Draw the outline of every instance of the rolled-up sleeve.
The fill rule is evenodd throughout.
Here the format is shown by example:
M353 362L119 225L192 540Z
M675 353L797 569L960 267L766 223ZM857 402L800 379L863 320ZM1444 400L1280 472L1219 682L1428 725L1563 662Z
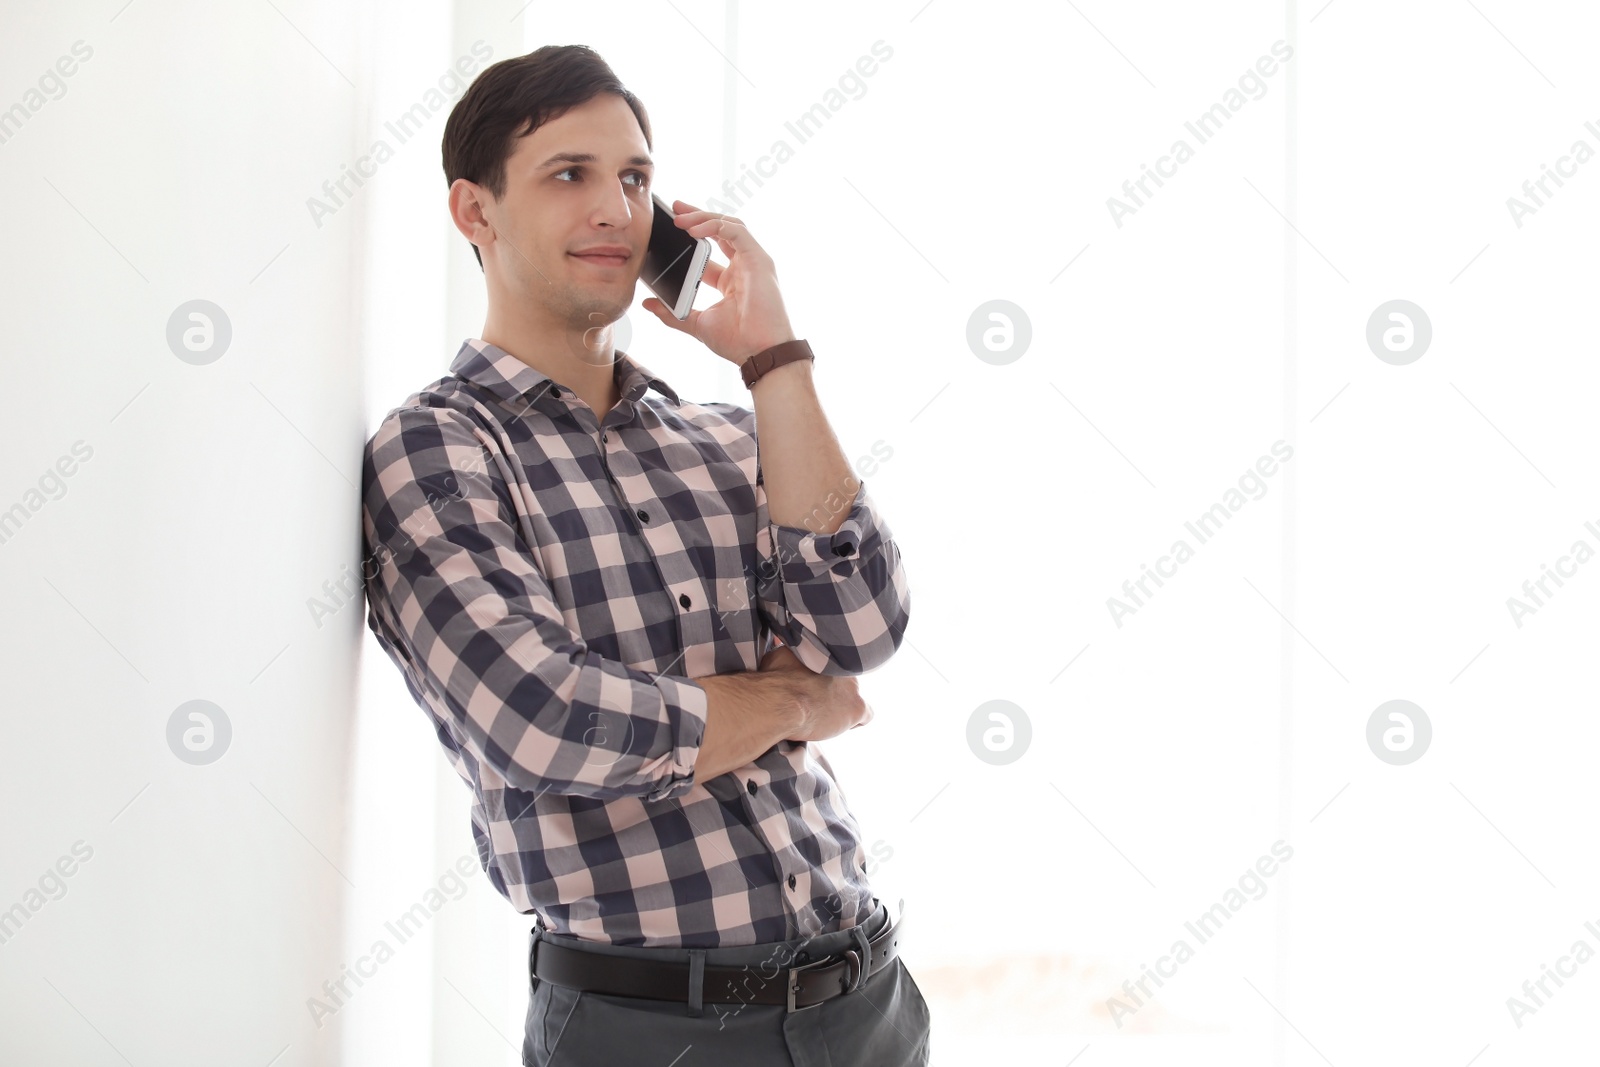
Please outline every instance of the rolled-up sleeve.
M363 466L364 579L375 631L411 681L413 674L432 713L465 749L516 788L608 799L630 795L654 802L689 790L706 721L707 693L688 677L640 671L594 654L568 626L517 524L501 456L493 438L462 413L447 408L419 407L391 411L367 444Z
M872 501L864 481L859 483L853 498L830 501L834 515L843 506L850 508L839 528L829 535L770 522L765 493L758 471L756 490L758 521L756 584L760 611L770 627L808 668L818 673L837 676L861 674L883 665L901 645L909 617L909 592L904 565L890 529Z

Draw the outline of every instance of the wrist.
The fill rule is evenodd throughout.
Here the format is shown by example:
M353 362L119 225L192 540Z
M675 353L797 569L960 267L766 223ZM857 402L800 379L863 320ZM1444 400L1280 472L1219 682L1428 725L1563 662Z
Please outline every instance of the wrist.
M774 680L774 698L771 703L780 735L776 740L788 740L804 734L811 721L813 707L810 690L801 671L791 669L768 672Z
M746 345L743 352L731 360L737 365L741 365L751 357L760 352L777 345L798 339L798 335L790 328L786 327L775 331Z
M746 386L753 389L755 385L769 375L785 369L794 363L805 363L808 368L815 358L808 342L804 339L793 338L754 352L740 364L740 375ZM801 372L789 371L791 380Z

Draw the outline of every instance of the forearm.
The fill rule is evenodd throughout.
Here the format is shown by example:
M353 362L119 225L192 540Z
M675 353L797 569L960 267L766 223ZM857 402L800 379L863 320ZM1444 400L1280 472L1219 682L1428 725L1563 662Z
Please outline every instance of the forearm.
M703 784L710 779L750 763L779 742L799 732L804 718L804 688L792 671L747 671L699 678L694 681L707 692L706 722L694 769L695 782Z
M771 526L770 550L758 544L758 553L773 555L778 568L757 591L763 613L771 627L811 671L830 676L861 674L882 664L900 647L910 609L903 565L889 529L866 494L865 484L853 476L817 398L809 359L775 367L754 384L755 425L762 476L757 499Z
M758 432L764 486L770 520L777 525L806 529L814 533L831 534L844 522L859 484L823 411L814 384L811 359L802 359L773 369L759 379L751 389Z

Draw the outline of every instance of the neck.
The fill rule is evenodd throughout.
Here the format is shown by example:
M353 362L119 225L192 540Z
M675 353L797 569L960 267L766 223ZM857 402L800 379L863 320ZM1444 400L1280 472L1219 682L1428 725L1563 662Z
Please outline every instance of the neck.
M615 350L612 326L586 327L548 318L537 309L522 308L510 313L504 306L490 308L481 337L579 396L601 421L621 397L615 381Z

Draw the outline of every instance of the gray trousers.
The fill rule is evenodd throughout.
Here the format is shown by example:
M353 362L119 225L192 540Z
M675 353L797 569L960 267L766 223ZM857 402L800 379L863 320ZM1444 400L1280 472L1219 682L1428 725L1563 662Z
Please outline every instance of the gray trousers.
M703 1001L697 1016L688 1004L577 991L530 977L531 992L522 1055L523 1067L613 1067L637 1064L646 1067L768 1067L925 1067L929 1058L930 1008L899 957L855 990L790 1014L784 1005ZM691 963L698 954L706 965L746 966L763 976L853 947L865 950L865 941L889 920L888 908L879 900L866 925L792 941L699 950L614 946L553 934L536 924L530 935L530 955L539 938L600 954Z

